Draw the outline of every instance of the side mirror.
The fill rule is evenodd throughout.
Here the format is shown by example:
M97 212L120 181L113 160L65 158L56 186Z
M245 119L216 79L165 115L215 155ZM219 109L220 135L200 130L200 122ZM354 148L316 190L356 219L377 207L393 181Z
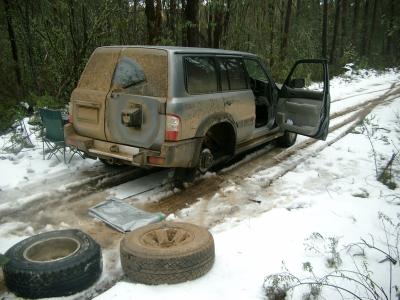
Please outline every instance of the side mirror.
M305 86L305 79L303 78L294 78L296 79L291 79L289 82L288 86L292 88L304 88Z

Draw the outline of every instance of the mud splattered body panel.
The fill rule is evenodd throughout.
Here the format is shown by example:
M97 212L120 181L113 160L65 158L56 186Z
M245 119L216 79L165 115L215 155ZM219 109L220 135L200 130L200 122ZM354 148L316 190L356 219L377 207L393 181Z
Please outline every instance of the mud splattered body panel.
M329 118L329 107L326 100L329 95L329 83L325 68L325 90L318 99L310 99L310 93L294 91L296 95L300 95L314 106L320 108L311 118L298 109L291 111L290 101L296 101L287 93L290 82L285 82L284 89L278 88L257 56L249 53L212 49L153 46L112 46L97 48L88 62L77 87L72 93L70 106L73 122L65 127L66 142L85 152L87 156L141 166L184 167L196 167L205 148L209 148L222 157L239 153L283 135L285 130L302 133L309 127L316 132L321 132L319 124L323 118L319 111ZM253 66L260 67L258 73L264 73L261 81L250 76L246 66L246 61L253 61ZM294 120L300 120L296 126L289 127L286 123L287 116ZM325 136L322 132L318 137ZM275 113L278 107L279 115Z

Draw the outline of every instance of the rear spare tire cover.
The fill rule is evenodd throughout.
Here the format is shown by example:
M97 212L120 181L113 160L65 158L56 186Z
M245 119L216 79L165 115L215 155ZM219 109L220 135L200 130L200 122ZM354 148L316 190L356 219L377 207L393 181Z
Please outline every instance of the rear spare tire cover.
M19 296L27 298L33 298L56 297L70 295L83 290L92 285L100 276L102 269L102 260L100 247L90 236L79 230L72 229L70 230L61 230L48 232L36 235L26 239L18 243L9 249L5 254L10 260L4 267L3 271L6 285L9 290Z
M133 231L125 236L120 245L121 263L124 271L128 278L133 281L148 284L169 284L183 282L195 279L207 273L211 268L214 262L215 256L214 239L207 229L189 223L169 222L162 222L141 227Z

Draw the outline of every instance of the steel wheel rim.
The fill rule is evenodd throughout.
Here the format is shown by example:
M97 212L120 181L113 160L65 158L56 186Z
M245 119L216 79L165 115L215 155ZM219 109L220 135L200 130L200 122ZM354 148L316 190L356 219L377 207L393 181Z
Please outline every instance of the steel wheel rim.
M205 173L210 169L213 164L214 158L212 152L207 148L206 148L201 151L199 160L199 164L198 168L200 172L204 174Z
M38 241L34 243L25 249L23 253L23 257L28 261L38 263L45 263L59 261L71 256L76 253L80 249L81 245L79 241L73 238L67 237L56 237L54 238L49 238L44 240Z
M148 231L141 236L141 240L142 244L155 248L172 248L184 245L190 242L194 239L194 234L187 230L177 227L166 227L164 228L160 228Z

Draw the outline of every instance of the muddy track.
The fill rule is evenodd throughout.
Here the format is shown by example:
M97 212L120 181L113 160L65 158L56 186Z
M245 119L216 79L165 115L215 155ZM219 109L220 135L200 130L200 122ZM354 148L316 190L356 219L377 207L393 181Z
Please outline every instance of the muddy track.
M26 226L30 225L35 233L42 231L43 229L50 230L49 225L57 229L67 226L79 228L89 234L102 246L105 265L104 269L109 275L83 294L77 295L76 299L89 299L106 290L122 277L122 273L119 263L118 245L123 235L101 222L94 219L86 214L89 208L104 200L107 195L106 188L149 174L137 169L121 168L98 174L84 183L80 182L70 183L54 194L44 198L40 201L34 201L18 204L21 207L13 207L6 215L5 211L0 211L0 219L1 223L20 221L22 226L12 229L9 234L25 235ZM367 102L358 108L352 107L335 114L332 118L333 120L348 114L346 118L330 127L330 132L334 133L343 130L332 138L317 147L310 147L319 141L312 139L307 139L286 150L275 147L273 143L269 144L264 149L259 149L237 163L217 172L215 176L208 178L202 178L184 190L169 197L162 199L157 202L142 204L142 208L151 211L161 211L165 213L177 213L184 208L190 206L201 198L200 206L189 221L206 226L211 226L224 220L226 214L216 215L209 220L207 207L210 199L224 187L232 183L241 183L246 178L261 170L279 165L280 169L269 177L264 186L268 186L281 176L294 169L300 163L306 160L311 156L339 140L353 130L356 125L365 118L372 109L400 94L400 88L390 91L382 96ZM250 199L242 199L239 205L248 204ZM5 287L0 286L0 294L5 291ZM220 201L228 201L227 206L231 205L228 198ZM263 207L259 212L267 208Z
M83 171L78 174L72 174L73 181L65 182L60 186L56 183L69 174L56 175L51 178L25 185L22 189L16 189L8 191L0 191L0 221L2 221L4 216L12 216L20 210L39 211L53 202L55 203L73 201L96 191L100 191L112 186L136 179L149 173L149 172L134 168L128 167L111 168L101 167L96 169ZM285 151L272 147L257 151L250 160L246 159L238 164L227 168L230 170L235 169L245 163L247 168L254 165L255 159L259 156L264 157L268 152L268 156L274 156L276 160L283 160L291 154L317 141L309 139ZM372 90L371 93L386 90L390 90L381 97L364 102L361 107L358 105L354 105L343 110L331 114L331 120L335 119L360 110L363 106L365 108L377 102L380 98L389 96L395 85L394 83L389 89ZM330 132L335 130L352 121L355 117L350 117L338 124L331 127ZM218 172L218 178L211 183L211 187L217 185L224 180L219 176L227 172ZM332 102L340 101L361 95L357 94L334 100ZM171 212L176 209L163 207L163 211L167 212ZM160 207L149 205L147 208L152 210ZM43 193L43 187L50 187L45 190ZM194 193L200 197L202 193ZM193 202L186 202L182 200L187 205Z
M137 168L126 167L112 168L102 167L95 170L83 171L77 175L71 176L74 180L65 182L60 186L56 184L63 175L59 175L52 178L26 185L21 189L0 192L0 221L4 221L4 217L14 217L22 211L37 212L47 207L53 203L57 205L61 203L73 202L96 191L97 192L116 185L136 179L150 173ZM171 213L193 203L198 198L215 192L228 174L242 177L236 173L250 174L257 171L257 168L268 168L285 159L300 150L313 144L318 141L312 139L308 139L284 151L275 147L273 143L261 150L257 150L251 154L251 159L245 159L224 170L217 172L217 176L211 180L202 179L194 185L197 187L190 187L182 193L164 199L154 204L148 204L144 208L152 211L160 210L166 213ZM396 93L395 84L392 84L391 88L382 96L365 102L361 105L354 105L331 114L331 120L351 114L353 115L330 127L330 133L357 119L359 114L372 108ZM262 163L260 167L260 160L269 159L273 157L272 162L266 165ZM331 102L339 101L358 96L359 94L337 99ZM185 195L189 193L193 196L189 201ZM203 185L207 185L207 189L201 189ZM371 91L377 92L385 89ZM45 186L49 187L43 192Z
M37 183L36 182L30 193L30 184L21 191L17 189L9 192L2 195L2 203L0 203L0 223L8 219L24 217L25 214L31 214L46 209L52 205L58 206L67 202L75 201L94 192L98 192L110 187L130 181L150 173L149 171L130 167L119 167L117 168L106 168L99 173L83 172L83 176L88 173L86 177L60 185L52 185L48 181ZM55 178L54 181L60 180L60 178ZM45 188L49 186L52 188Z
M181 192L154 203L143 204L142 208L149 211L161 211L166 214L175 213L180 210L191 205L200 199L207 199L211 197L220 190L224 183L229 182L240 182L245 178L250 176L258 171L273 167L281 163L281 168L279 172L270 177L264 186L267 186L288 172L296 168L296 166L306 160L320 151L336 142L354 130L354 129L375 107L394 98L400 94L400 88L390 90L382 96L366 102L361 106L353 106L332 115L331 119L333 119L352 113L349 117L330 127L329 132L332 133L347 126L345 130L332 139L329 139L320 146L310 152L300 153L300 150L304 150L319 141L311 138L285 150L277 148L273 148L248 161L236 165L225 170L218 171L214 177L201 179L193 185ZM287 161L290 156L299 156L290 161Z

